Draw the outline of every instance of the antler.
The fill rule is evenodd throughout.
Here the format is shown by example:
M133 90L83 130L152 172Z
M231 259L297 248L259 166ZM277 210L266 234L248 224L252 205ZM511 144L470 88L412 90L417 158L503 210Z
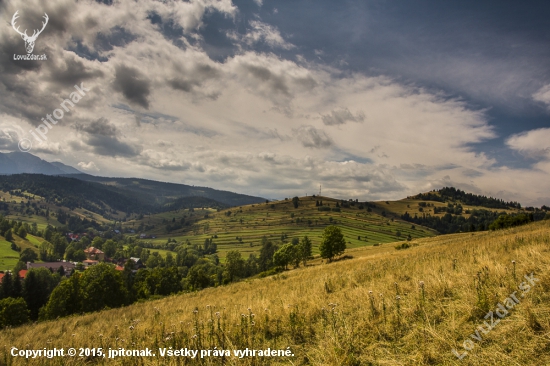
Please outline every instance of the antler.
M16 29L16 23L15 25L16 19L18 19L19 18L18 13L18 11L16 11L12 18L12 22L11 23L14 30L22 36L28 37L28 35L26 33L27 30L23 33L19 31L19 25Z
M45 22L42 22L43 26L41 30L40 31L36 30L34 30L33 35L29 38L33 39L35 39L37 38L39 34L43 33L42 32L45 28L48 22L49 18L47 14L45 13L46 14L42 17L45 18Z

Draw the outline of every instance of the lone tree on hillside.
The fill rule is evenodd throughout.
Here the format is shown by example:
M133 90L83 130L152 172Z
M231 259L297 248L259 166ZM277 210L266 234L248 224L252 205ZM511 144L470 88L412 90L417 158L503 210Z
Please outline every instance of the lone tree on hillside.
M323 234L321 243L319 249L320 249L321 257L327 259L330 263L333 258L339 255L343 254L346 248L346 243L343 235L340 229L336 226L332 225L325 228Z
M27 232L23 226L21 226L18 230L17 235L22 238L25 239L27 235Z
M306 266L307 262L311 257L312 259L312 243L308 236L304 236L301 241L299 245L299 254L300 252L299 260L301 260L302 261L304 266Z
M294 208L298 208L299 202L299 197L296 196L292 198L292 201Z
M4 237L6 241L10 242L14 240L13 238L12 229L10 229L5 232Z
M296 246L290 243L285 244L279 249L275 252L273 257L273 261L275 265L282 268L287 269L288 264L293 263L297 253Z

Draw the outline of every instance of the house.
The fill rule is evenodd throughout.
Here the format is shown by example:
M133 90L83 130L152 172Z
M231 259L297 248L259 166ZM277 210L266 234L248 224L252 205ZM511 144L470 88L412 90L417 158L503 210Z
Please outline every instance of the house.
M65 276L69 276L71 272L75 269L75 263L64 261L60 262L45 262L37 263L27 262L27 270L29 270L33 268L46 268L53 272L58 271L59 267L63 267L65 272Z
M132 260L134 263L134 269L136 269L136 270L144 267L144 265L141 260L140 258L132 257L129 259Z
M91 266L96 265L100 262L96 260L92 260L88 259L82 262L86 268L90 267Z
M90 247L86 249L85 248L84 252L88 260L95 260L102 261L105 259L105 255L104 252L94 247Z
M123 270L128 260L132 260L133 264L132 272L136 273L138 269L144 268L144 266L140 258L132 257L128 259L126 259L122 258L117 261L116 269L119 270ZM120 267L121 269L118 268Z
M147 234L142 234L144 233L140 234L140 239L144 239L147 238Z
M68 239L72 242L74 241L78 242L80 239L79 235L78 234L68 233L67 235Z
M27 270L20 270L19 272L19 276L22 281L25 277L27 273ZM1 283L3 278L5 275L5 273L4 272L0 272L0 283Z

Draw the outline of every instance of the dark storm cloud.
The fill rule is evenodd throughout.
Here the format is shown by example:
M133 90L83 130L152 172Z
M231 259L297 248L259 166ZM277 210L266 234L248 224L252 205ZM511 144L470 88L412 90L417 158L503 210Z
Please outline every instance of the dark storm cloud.
M104 118L101 118L88 124L78 125L75 128L84 134L84 142L91 148L94 153L105 156L111 156L134 157L140 154L142 150L141 146L122 141L120 137L120 132L116 126Z
M195 86L199 85L200 84L196 81L190 81L179 78L177 79L173 79L169 81L170 86L174 89L175 89L187 92L191 92Z
M128 44L135 40L138 37L127 31L124 27L116 26L105 32L101 32L97 34L94 44L95 48L101 51L110 51L114 49L114 47L123 47Z
M344 124L348 122L362 122L365 120L365 116L363 112L359 112L354 116L347 108L345 108L334 110L329 114L321 116L323 123L330 126L335 125L340 125Z
M206 81L220 77L220 72L215 68L206 64L199 64L191 68L191 71L187 71L187 72L177 65L175 72L178 76L168 81L169 85L174 89L183 91L189 93L195 91L196 87L201 87ZM219 93L214 93L207 96L209 99L216 99L219 95Z
M332 139L322 130L319 130L312 126L301 126L300 128L292 130L295 134L297 139L301 142L304 147L311 148L318 148L316 149L326 148L330 147L333 143Z
M120 141L118 138L114 137L98 135L89 136L86 140L86 143L92 148L93 152L99 155L108 156L112 156L133 157L137 156L141 153L142 149L141 147L134 144L130 144Z
M77 126L77 130L79 130L88 133L88 134L105 136L116 137L119 133L119 132L115 125L114 125L104 118L101 118L97 120L90 123L86 125Z
M114 89L117 91L122 93L127 100L141 106L147 110L149 107L149 102L148 98L151 92L151 84L149 80L136 69L125 65L118 65L115 70L115 74Z
M287 84L283 76L277 75L271 72L268 68L260 66L254 65L246 65L245 67L248 72L256 79L261 82L267 84L273 92L282 94L286 96L290 96L289 86Z
M19 74L26 71L36 71L40 70L43 64L42 62L17 60L13 60L13 54L25 54L25 45L23 39L19 36L13 30L13 34L6 34L2 37L0 37L0 56L0 73L3 76L0 81L3 81L5 74Z
M38 38L34 50L35 54L45 54L50 58L46 61L37 61L13 60L13 55L26 54L24 40L11 27L12 11L7 15L8 23L6 27L0 34L0 54L5 56L0 58L0 110L17 118L21 118L35 125L39 124L42 117L59 105L58 93L72 86L81 79L101 75L96 72L86 69L80 61L70 56L65 60L52 58L57 53L52 43L56 34L65 32L65 25L69 20L69 12L59 4L49 4L42 7L20 6L18 10L19 17L16 21L16 26L22 31L27 30L27 34L31 35L34 29L42 28L43 17L46 12L49 18L48 23Z
M66 58L63 63L56 64L52 63L49 70L50 74L49 79L50 82L58 84L63 87L69 88L86 80L103 77L104 73L100 70L93 70L85 66L81 60L77 58Z
M39 91L34 83L22 82L16 75L4 74L0 78L0 111L7 114L15 117L24 119L34 125L38 125L41 118L45 116L45 111L51 111L55 105L59 106L59 101L50 93L46 94Z

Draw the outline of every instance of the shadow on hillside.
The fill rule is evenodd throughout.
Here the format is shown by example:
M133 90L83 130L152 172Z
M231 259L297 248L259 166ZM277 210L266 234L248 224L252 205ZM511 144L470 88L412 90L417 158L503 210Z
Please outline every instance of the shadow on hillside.
M354 257L350 255L345 255L343 256L333 260L332 262L337 262L347 260L355 258Z

